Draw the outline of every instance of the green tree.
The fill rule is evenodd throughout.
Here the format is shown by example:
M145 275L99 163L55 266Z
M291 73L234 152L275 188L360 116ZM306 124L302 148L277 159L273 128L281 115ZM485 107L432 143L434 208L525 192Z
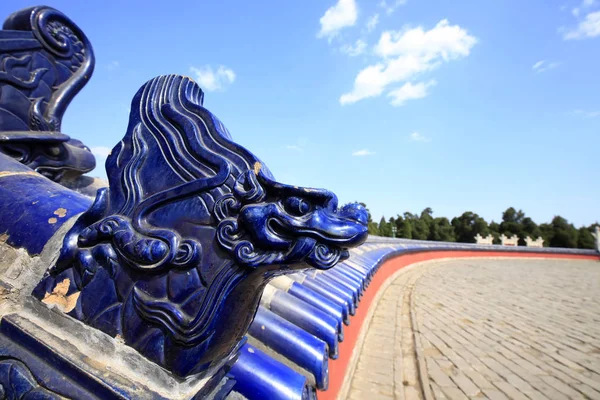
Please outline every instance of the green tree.
M592 234L590 228L594 229L591 226L587 228L586 227L582 227L578 230L578 234L577 247L583 249L595 249L596 244L595 239Z
M412 239L412 225L410 220L408 219L403 218L402 216L398 215L395 221L395 222L397 229L397 237L399 238Z
M541 235L544 240L544 247L550 247L550 244L554 235L553 227L552 224L546 223L544 223L539 225L539 230L540 228Z
M493 237L493 244L501 244L500 237L500 226L497 222L491 221L489 225L489 232Z
M540 229L536 223L530 218L529 217L525 217L522 221L522 231L523 235L531 237L532 239L536 239L542 235L542 233Z
M450 222L447 218L443 217L439 217L434 219L430 227L429 240L438 241L452 242L456 241L454 229Z
M368 222L368 233L372 235L379 235L379 228L378 224L374 222L370 222L369 224Z
M530 218L525 216L525 213L521 210L516 211L514 207L510 207L502 213L502 221L499 227L499 233L509 236L516 235L519 237L519 245L526 245L525 237L529 236L530 238L535 239L541 235L541 231L537 224Z
M423 223L422 225L421 223L421 228L424 232L427 235L425 239L430 240L431 235L431 231L433 228L434 222L433 211L430 207L426 207L421 213L419 218Z
M503 212L502 217L503 222L508 222L521 223L525 215L522 210L516 211L516 209L512 207L509 207L508 209Z
M553 233L550 242L550 247L576 248L578 241L578 232L576 228L565 219L559 216L555 216L551 223Z
M378 228L379 234L381 236L387 237L391 237L392 236L391 231L391 226L386 222L385 217L382 216L381 220L380 220Z
M430 228L429 223L433 220L432 215L431 217L432 212L431 208L426 208L421 214L420 216L418 215L406 212L404 215L405 220L409 220L411 224L412 230L412 239L419 240L427 240L429 236L429 230Z
M393 230L393 229L391 228L396 227L396 233L395 237L398 237L397 231L396 222L394 217L390 217L387 222L388 225L390 230L390 236L394 237Z
M522 210L516 211L514 207L510 207L502 213L502 221L499 227L500 228L499 232L508 236L516 235L520 237L520 243L523 239L523 220L525 216ZM519 244L524 244L524 240L523 243Z
M519 245L526 245L525 237L528 236L532 239L536 239L542 235L541 231L537 224L529 217L526 217L522 219L520 226L521 230L519 241Z
M427 207L418 214L407 212L387 220L383 216L379 223L372 221L372 216L365 203L359 203L367 210L369 234L387 237L392 237L392 227L396 226L396 237L410 239L454 242L453 241L472 243L476 242L474 238L478 233L482 236L493 235L495 245L500 243L499 236L502 234L519 236L519 245L525 245L524 239L528 236L535 239L541 236L544 240L544 246L557 247L595 249L595 240L592 234L596 226L600 226L597 222L587 227L576 228L565 219L559 216L555 216L550 223L537 224L521 210L517 210L513 207L507 208L502 214L502 220L499 224L493 221L488 224L482 217L475 213L468 211L450 221L444 217L434 217L432 208Z
M427 222L432 222L434 218L433 217L433 211L429 206L422 211L420 215L420 219L422 219Z
M403 215L404 219L407 220L413 220L418 218L417 216L409 212L405 212Z
M455 235L458 242L471 243L475 243L475 237L478 233L482 236L487 236L489 233L489 228L486 221L475 213L471 212L465 212L460 217L456 217L452 219L451 223L454 228Z

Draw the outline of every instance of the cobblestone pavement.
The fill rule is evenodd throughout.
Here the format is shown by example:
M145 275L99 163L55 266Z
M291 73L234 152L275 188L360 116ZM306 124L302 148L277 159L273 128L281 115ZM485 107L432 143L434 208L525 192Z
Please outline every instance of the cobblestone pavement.
M504 259L463 259L432 262L411 269L400 275L385 290L375 309L352 377L348 397L353 400L404 399L600 399L600 263L591 261Z

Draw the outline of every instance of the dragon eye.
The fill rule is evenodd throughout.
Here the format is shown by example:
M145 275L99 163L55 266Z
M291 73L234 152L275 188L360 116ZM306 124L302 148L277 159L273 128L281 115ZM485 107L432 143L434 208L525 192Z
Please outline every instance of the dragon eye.
M60 146L50 146L45 149L45 151L46 155L52 158L56 158L60 156L62 154L62 150Z
M291 215L300 216L307 214L312 209L309 203L302 199L297 197L288 197L284 202L284 206L287 212L291 214Z

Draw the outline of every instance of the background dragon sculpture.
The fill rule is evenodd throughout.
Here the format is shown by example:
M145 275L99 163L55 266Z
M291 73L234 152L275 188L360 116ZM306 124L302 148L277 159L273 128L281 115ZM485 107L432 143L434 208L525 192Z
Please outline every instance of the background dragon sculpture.
M80 217L65 238L59 259L35 289L34 296L45 302L57 291L74 300L61 311L126 342L153 361L182 377L196 373L206 373L233 356L252 320L265 284L276 275L309 267L325 269L348 257L347 248L361 245L367 239L367 211L355 203L338 208L336 195L328 191L290 186L279 183L259 159L233 141L223 124L203 106L203 93L197 84L187 77L170 75L155 78L144 85L134 97L126 136L113 149L106 163L109 187L99 190L93 206Z
M72 178L92 170L95 166L95 160L90 150L82 143L60 132L62 117L69 103L90 79L94 68L94 56L91 45L85 35L77 25L62 13L50 7L41 6L24 9L14 13L7 18L0 33L0 151L16 159L45 176L57 182L67 178Z

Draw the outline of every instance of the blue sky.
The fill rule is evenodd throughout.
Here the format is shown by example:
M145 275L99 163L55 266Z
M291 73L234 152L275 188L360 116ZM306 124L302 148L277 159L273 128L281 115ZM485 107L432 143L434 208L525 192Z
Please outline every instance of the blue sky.
M496 222L507 207L521 208L539 224L558 214L579 225L600 221L599 151L600 139L600 0L519 0L490 1L394 0L184 1L174 2L124 1L49 1L45 3L66 13L86 32L94 47L97 63L92 79L66 111L62 130L103 154L120 140L127 126L130 99L144 82L160 74L178 73L191 76L205 89L205 106L222 120L236 140L261 158L281 182L332 189L342 202L364 201L376 220L406 211L417 212L431 206L435 216L453 217L469 210ZM23 0L0 3L2 17L34 3ZM104 176L104 158L99 156L99 166L91 175Z

